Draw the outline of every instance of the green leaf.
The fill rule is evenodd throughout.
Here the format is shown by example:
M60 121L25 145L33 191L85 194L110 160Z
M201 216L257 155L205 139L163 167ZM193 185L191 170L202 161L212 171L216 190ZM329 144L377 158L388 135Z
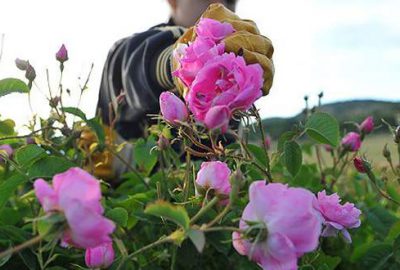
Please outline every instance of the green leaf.
M145 175L149 175L156 164L157 162L157 152L155 151L151 151L151 150L156 144L154 137L149 137L146 142L143 138L142 138L137 141L134 147L134 159L140 171L144 172Z
M128 218L128 213L125 209L121 207L118 207L111 210L106 213L106 217L110 218L112 220L120 226L122 227L126 227L127 226Z
M15 159L18 164L22 166L27 166L31 164L34 161L45 156L46 156L45 150L38 146L33 144L29 145L27 145L20 148L15 152Z
M28 170L28 174L30 178L34 178L45 177L50 178L52 177L56 174L63 172L72 167L77 167L77 165L70 161L64 158L60 157L51 156L47 156L45 157L40 159L33 163Z
M258 162L259 163L264 167L266 166L267 162L267 157L266 157L264 149L256 145L252 144L248 144L247 146L252 155L253 155Z
M395 223L394 223L390 229L385 240L390 242L394 240L399 236L400 236L400 221L399 221Z
M307 164L302 166L299 172L291 183L292 186L297 187L302 187L310 190L315 193L323 189L323 186L321 185L321 181L320 177L318 173L318 170L315 164L311 164L311 165Z
M361 264L363 267L363 269L376 270L384 270L388 269L388 263L389 259L393 256L392 250L392 246L388 244L378 244L373 246L369 249L368 250L361 260Z
M3 207L8 200L14 193L17 189L19 185L23 184L29 180L26 176L19 174L14 174L14 175L7 179L3 182L0 185L0 209Z
M63 109L61 110L65 112L71 114L80 118L85 121L87 121L87 120L86 116L84 112L78 108L72 107L66 107L62 108Z
M286 141L291 140L297 135L297 133L293 131L289 131L285 132L279 137L278 142L278 148L277 146L278 152L283 152L284 149L284 145Z
M381 206L376 206L372 208L371 208L366 211L367 220L376 233L376 234L380 234L382 238L387 236L388 233L392 227L398 220L398 218L397 218L384 208Z
M298 143L294 141L286 141L284 145L283 160L286 167L290 174L294 177L297 175L301 168L302 162L302 152L300 147Z
M338 145L339 139L339 125L336 119L332 116L326 113L318 112L313 114L312 114L305 124L305 129L308 136L320 143L327 144L331 145L335 147Z
M188 235L191 240L200 254L203 250L206 242L205 236L203 231L196 230L190 229L188 233Z
M7 119L3 121L0 121L0 137L9 136L15 135L15 129L14 131L15 126L15 122L14 121L10 119Z
M99 118L96 117L86 121L87 125L94 131L98 139L100 145L104 145L105 143L105 132L103 127L100 122Z
M8 78L0 80L0 97L13 93L29 93L30 90L27 84L21 80L20 79L12 78Z
M183 229L188 230L190 221L186 209L180 206L176 206L171 204L171 203L164 201L156 201L155 203L149 204L146 208L144 212L147 214L165 218L170 220L182 227Z

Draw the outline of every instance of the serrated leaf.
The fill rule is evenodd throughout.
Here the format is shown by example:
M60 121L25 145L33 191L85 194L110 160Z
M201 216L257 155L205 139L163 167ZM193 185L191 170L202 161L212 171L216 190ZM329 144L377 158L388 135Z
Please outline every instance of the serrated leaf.
M54 176L54 175L65 171L70 168L78 166L65 158L52 156L47 156L36 161L32 164L28 170L28 175L30 178L34 178L45 177L50 178Z
M292 131L288 131L286 132L285 132L279 137L278 142L278 148L277 146L278 152L283 152L284 145L286 141L293 139L297 134L296 132Z
M62 110L63 111L70 114L74 115L80 118L85 121L87 121L87 120L86 116L84 112L78 108L72 107L66 107L62 108Z
M26 176L19 174L14 174L14 175L7 179L3 181L0 185L0 209L3 207L8 200L14 193L17 190L18 186L23 184L29 180Z
M361 263L364 268L362 269L379 270L386 270L388 265L387 264L389 260L392 256L393 255L392 250L392 246L388 244L378 244L373 246L369 249L368 250L361 260Z
M20 148L15 152L15 159L18 164L22 166L26 166L30 165L30 163L42 157L46 156L45 150L38 146L33 144L29 145L27 145Z
M267 163L267 157L266 157L264 149L256 145L252 144L248 144L247 146L252 155L253 155L259 164L265 167Z
M189 229L188 235L191 240L200 254L203 250L206 242L205 236L203 231L195 230L191 229L190 231Z
M0 97L13 93L29 93L30 90L27 84L21 80L20 79L12 78L8 78L0 80Z
M151 151L151 150L156 144L154 137L149 137L146 142L143 138L142 138L138 140L134 146L134 157L136 164L139 168L139 170L143 172L145 175L149 175L152 170L156 164L157 162L157 155L156 151Z
M320 143L327 144L331 145L335 147L338 145L339 139L339 125L336 119L332 116L326 113L320 112L312 114L305 124L305 129L308 136Z
M128 218L128 213L125 209L121 207L118 207L111 210L106 213L106 217L107 217L112 220L120 226L122 227L126 227L127 226Z
M172 205L171 203L164 201L156 201L155 203L149 204L146 208L144 212L148 214L168 219L172 221L186 230L190 228L189 227L190 220L185 208L178 206Z
M371 208L366 211L367 220L376 233L376 234L380 234L382 238L386 237L388 233L392 227L398 220L394 215L384 208L380 206L376 206L372 208Z
M283 153L283 157L284 163L286 167L290 174L294 177L297 175L301 168L302 162L302 152L300 147L297 142L293 141L288 141L284 143Z

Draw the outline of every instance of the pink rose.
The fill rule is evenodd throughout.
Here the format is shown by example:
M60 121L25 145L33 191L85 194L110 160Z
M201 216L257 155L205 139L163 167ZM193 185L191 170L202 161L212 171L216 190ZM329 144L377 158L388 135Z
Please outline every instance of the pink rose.
M203 162L199 171L196 180L196 184L205 190L212 189L218 194L225 195L229 195L231 190L230 177L231 171L225 162L217 161L212 161L210 162Z
M219 44L215 44L211 39L205 39L198 38L192 43L188 46L184 45L178 46L174 52L174 56L180 64L179 68L173 72L173 75L177 77L188 87L190 87L200 69L210 60L214 58L215 56L223 54L225 47L223 43Z
M173 125L175 125L179 124L179 121L182 122L186 121L188 118L188 111L183 101L171 92L167 91L164 92L160 94L159 100L161 113L166 121Z
M86 249L85 256L85 261L86 265L90 268L106 268L110 266L114 260L115 255L113 247L112 242L109 242L93 248L90 248Z
M360 130L365 134L368 134L372 132L374 128L373 116L369 116L362 122L360 126Z
M271 147L272 140L271 137L267 134L265 140L265 145L268 151Z
M207 114L212 107L224 105L232 112L236 110L244 111L250 108L253 103L262 95L261 88L263 84L263 70L259 64L246 65L245 60L240 56L231 53L218 56L208 62L198 73L187 96L185 97L190 110L194 115L197 121L204 122Z
M355 152L359 150L361 146L361 139L359 134L355 132L350 132L342 139L341 143L342 147L352 152Z
M53 186L50 186L44 179L39 179L34 182L34 187L35 193L45 212L50 214L53 212L60 212L64 214L67 222L68 227L64 232L62 238L62 244L70 244L78 247L87 248L92 248L111 241L110 234L114 231L115 227L112 221L103 217L102 215L104 211L100 202L101 198L101 194L99 181L85 171L79 168L71 168L65 172L58 174L53 177Z
M355 207L353 203L349 203L347 202L343 205L340 204L341 198L335 193L327 196L325 190L318 193L318 203L316 208L320 211L324 220L325 228L321 235L325 237L336 236L339 230L341 232L347 242L351 242L351 237L347 229L350 228L356 228L360 226L361 222L359 217L361 213L361 211Z
M61 63L63 63L68 60L68 52L64 44L62 44L62 45L56 54L56 59Z
M235 31L231 24L229 23L222 23L216 20L208 18L201 18L195 29L197 36L204 39L209 39L216 43L218 43L224 39L227 36L231 34Z
M301 257L304 253L312 251L316 249L318 245L318 241L321 230L321 219L318 212L313 207L316 202L316 198L310 191L300 188L290 188L286 185L278 183L273 183L266 185L264 181L256 181L251 184L249 190L249 202L245 208L239 225L241 230L247 230L251 229L254 237L249 238L238 232L233 232L233 246L241 255L245 255L257 263L265 270L292 270L297 269L297 258Z
M353 161L354 166L359 173L366 173L367 171L367 169L364 163L364 160L363 159L359 157L355 157Z

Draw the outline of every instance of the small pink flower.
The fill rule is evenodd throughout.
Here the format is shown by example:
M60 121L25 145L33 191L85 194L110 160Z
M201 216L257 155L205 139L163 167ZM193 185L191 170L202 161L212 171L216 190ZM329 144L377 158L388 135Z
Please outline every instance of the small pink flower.
M196 27L196 33L198 37L206 39L209 39L216 43L218 43L222 40L227 36L231 34L235 31L231 24L229 23L222 23L216 20L208 18L202 18L199 22Z
M56 54L56 59L61 63L63 63L68 60L68 52L64 44L62 44L62 45Z
M179 121L182 122L186 121L188 118L188 111L184 102L171 92L167 91L164 92L159 96L160 109L163 116L166 121L173 125L175 125L179 124Z
M342 205L340 204L341 200L339 196L335 193L331 195L326 195L325 189L324 191L318 193L318 202L316 207L321 213L324 220L325 228L321 235L325 237L336 236L339 231L341 232L347 242L351 242L351 237L347 229L350 228L355 228L359 227L361 223L360 218L361 211L355 207L353 203L346 203Z
M173 72L173 75L177 77L188 87L190 87L200 69L210 60L214 58L215 56L223 54L225 47L223 43L219 44L215 44L211 39L204 39L198 38L192 43L188 45L190 46L184 45L178 46L174 52L174 56L180 64L179 68Z
M325 150L325 151L329 152L333 151L333 147L331 145L325 144L324 143L323 147Z
M216 106L211 108L206 115L204 122L205 126L210 130L216 130L220 129L221 133L225 133L227 130L229 126L229 122L231 117L231 113L228 107L223 105L221 106Z
M113 247L112 242L109 242L93 248L90 248L86 249L85 256L85 261L86 265L90 268L106 268L110 266L114 260L115 255Z
M196 180L196 184L205 190L212 189L218 194L225 195L229 195L231 190L230 177L231 171L225 162L217 161L212 161L210 162L203 162L197 176Z
M238 110L244 111L250 108L253 103L262 95L261 89L263 82L263 70L259 64L246 65L243 57L231 53L218 56L211 60L200 70L192 84L192 86L185 98L188 104L190 110L194 115L197 121L204 122L205 119L211 108L222 105L228 107L231 112Z
M103 217L102 215L104 211L100 202L101 198L101 194L99 181L85 171L79 168L71 168L65 172L58 174L53 177L53 186L50 186L44 179L39 179L34 182L34 187L35 193L45 212L49 214L56 212L60 212L64 214L69 227L64 231L62 238L62 244L69 244L83 248L92 248L107 242L111 242L110 234L114 231L115 227L112 221Z
M5 145L0 145L0 151L2 155L0 155L0 162L4 162L4 158L1 156L3 155L7 156L9 158L13 155L14 151L12 147L8 144L3 144Z
M359 134L355 132L350 132L342 139L341 144L346 150L353 152L355 152L359 150L361 146L361 139Z
M373 117L371 116L369 116L362 122L360 126L360 130L365 134L368 134L372 132L374 128L374 124Z
M249 192L249 202L245 208L241 218L239 226L241 230L246 230L255 224L258 226L252 235L260 232L261 237L257 238L249 238L245 235L237 232L233 232L233 246L241 255L245 255L257 263L265 270L293 270L297 269L297 259L307 252L315 250L318 245L318 241L321 230L321 219L318 212L313 207L316 202L316 198L310 191L300 188L290 188L286 185L278 183L273 183L266 185L264 180L254 182L250 185Z

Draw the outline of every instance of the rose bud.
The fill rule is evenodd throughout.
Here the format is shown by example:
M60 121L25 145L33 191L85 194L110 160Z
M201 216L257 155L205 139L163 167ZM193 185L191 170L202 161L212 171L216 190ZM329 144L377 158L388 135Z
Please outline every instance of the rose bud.
M9 158L11 157L14 151L12 147L8 144L4 144L6 145L1 145L0 148L0 163L5 161L3 157L5 156Z
M359 134L354 132L350 132L342 139L341 144L344 149L353 152L355 152L359 150L361 146L361 139Z
M159 100L161 113L166 121L172 125L177 125L180 123L178 122L183 122L187 120L189 115L188 116L188 111L184 102L179 98L171 92L167 91L161 93Z
M15 63L18 69L23 70L21 71L26 71L28 67L29 63L28 61L17 58L15 61Z
M219 195L228 196L231 191L231 186L230 179L231 171L226 163L219 161L211 161L209 162L203 162L200 169L198 173L197 172L196 184L199 188L205 191L210 189L214 190L215 194Z
M355 169L356 168L359 173L366 173L368 169L368 166L365 165L367 165L365 160L360 157L355 157L353 161L354 165Z
M56 54L56 59L61 63L63 63L68 60L68 52L64 44L62 44L62 45Z
M400 126L398 126L395 131L394 139L395 143L399 144L400 142Z
M110 243L105 243L102 245L92 248L90 248L86 249L85 256L85 261L86 265L90 268L105 268L109 267L112 263L114 259L115 254L113 249L112 242L108 242Z
M374 128L373 116L369 116L361 123L360 128L361 132L365 133L363 134L368 134L372 132Z
M331 145L325 144L324 143L323 148L326 150L324 151L331 152L333 151L333 147Z
M36 73L35 70L32 65L29 64L29 61L28 64L25 74L26 79L27 79L31 82L33 82L36 77Z
M207 113L205 117L204 122L205 126L210 130L216 130L220 129L221 133L225 133L227 130L229 126L229 121L231 117L231 113L228 107L223 105L221 106L216 106L211 108Z

